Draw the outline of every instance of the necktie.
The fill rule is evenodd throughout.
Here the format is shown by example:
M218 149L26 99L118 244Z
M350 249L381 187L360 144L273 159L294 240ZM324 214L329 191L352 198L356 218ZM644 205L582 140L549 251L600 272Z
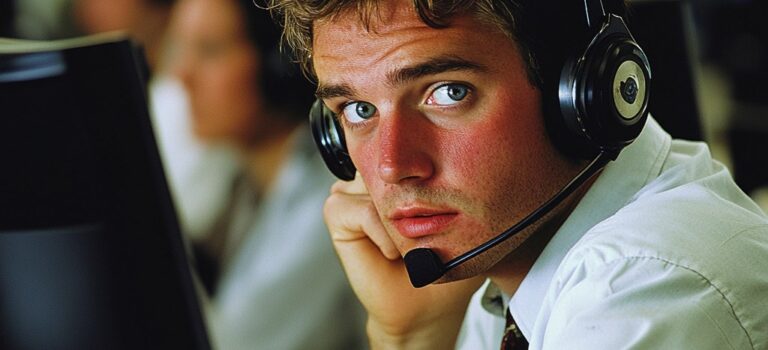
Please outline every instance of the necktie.
M507 308L506 317L506 325L504 331L504 335L502 339L501 346L500 350L527 350L529 345L527 341L522 334L520 330L514 320L509 310Z

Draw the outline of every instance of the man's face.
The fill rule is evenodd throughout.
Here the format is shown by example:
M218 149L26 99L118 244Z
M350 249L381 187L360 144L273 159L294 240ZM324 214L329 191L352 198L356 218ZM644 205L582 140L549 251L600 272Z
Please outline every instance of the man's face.
M365 29L356 13L347 13L332 20L317 21L314 27L313 62L319 83L318 95L342 120L351 157L360 172L386 229L402 254L417 247L432 248L445 262L486 241L523 218L562 186L566 161L553 149L547 138L540 109L540 93L528 80L524 63L514 42L500 31L469 16L455 17L446 29L434 29L421 22L408 1L397 0L380 4L380 17L374 16L370 32ZM522 243L529 232L524 232L448 274L447 280L467 277L487 270Z

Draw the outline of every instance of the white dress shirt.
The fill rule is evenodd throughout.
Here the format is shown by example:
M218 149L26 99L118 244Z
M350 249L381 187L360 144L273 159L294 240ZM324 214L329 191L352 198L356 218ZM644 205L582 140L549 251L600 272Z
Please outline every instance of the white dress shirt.
M232 230L229 234L220 278L215 295L211 298L208 313L209 328L217 350L285 349L354 349L365 348L365 317L362 307L352 291L336 255L322 217L322 207L334 180L324 165L312 142L312 138L307 127L301 126L292 136L293 148L288 160L279 170L275 183L258 201L258 206L247 205L257 195L251 191L238 191L238 205L232 217Z
M152 120L158 147L164 166L165 174L172 194L182 230L187 237L194 239L202 238L225 208L229 193L230 186L239 169L238 161L234 150L222 144L206 144L196 138L193 133L188 98L181 83L167 73L160 72L149 81L149 93Z
M192 133L186 96L178 81L168 76L159 76L152 80L150 87L153 121L159 148L184 233L193 240L204 239L222 215L231 214L220 280L215 295L210 299L201 291L211 340L216 350L291 349L365 349L365 313L349 286L334 250L322 217L322 206L334 179L327 170L313 144L308 127L302 126L291 136L292 148L287 160L278 171L276 183L268 192L257 194L248 186L240 186L231 198L233 185L242 170L234 153L225 147L205 145L195 139ZM230 199L234 202L228 213Z
M768 349L768 218L734 183L727 169L712 159L705 144L672 139L650 118L638 139L624 150L616 161L609 164L542 252L511 299L489 282L475 294L468 310L457 347L464 349L498 349L502 336L504 309L507 305L532 349Z

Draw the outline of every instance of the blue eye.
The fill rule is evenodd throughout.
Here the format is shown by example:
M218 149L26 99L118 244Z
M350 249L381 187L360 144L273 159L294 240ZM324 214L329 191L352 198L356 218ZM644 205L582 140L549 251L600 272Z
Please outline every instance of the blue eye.
M355 102L347 104L343 109L342 113L347 120L351 123L358 123L363 121L369 119L375 115L376 111L376 107L368 102Z
M467 86L460 84L446 84L435 89L428 99L428 104L445 105L452 105L465 99L471 90Z

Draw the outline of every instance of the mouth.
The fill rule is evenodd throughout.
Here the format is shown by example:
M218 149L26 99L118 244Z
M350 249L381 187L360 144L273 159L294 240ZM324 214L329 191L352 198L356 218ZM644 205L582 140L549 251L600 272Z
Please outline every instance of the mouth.
M442 233L448 228L450 224L459 214L458 212L446 210L419 208L397 209L390 218L391 222L402 236L413 239L426 236Z

